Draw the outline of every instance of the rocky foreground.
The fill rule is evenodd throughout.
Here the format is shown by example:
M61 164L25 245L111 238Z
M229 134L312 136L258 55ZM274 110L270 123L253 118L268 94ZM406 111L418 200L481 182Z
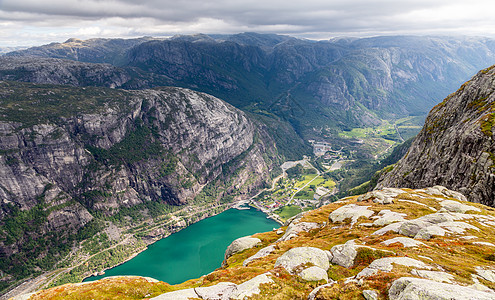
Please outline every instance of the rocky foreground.
M223 266L210 274L173 286L149 278L135 277L116 277L83 284L70 284L42 291L19 299L239 299L437 299L495 299L495 208L469 202L463 195L440 186L417 190L388 188L358 196L346 198L316 210L301 214L288 221L288 225L274 231L237 239L227 249Z

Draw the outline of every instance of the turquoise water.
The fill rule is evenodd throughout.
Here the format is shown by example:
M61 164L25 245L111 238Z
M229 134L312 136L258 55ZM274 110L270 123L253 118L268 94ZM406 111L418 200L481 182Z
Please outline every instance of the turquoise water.
M218 215L200 221L151 245L144 251L129 261L112 269L106 270L104 275L91 277L83 281L94 281L108 276L127 275L135 275L151 277L172 284L177 284L209 273L221 266L226 248L234 239L260 232L265 232L281 226L271 219L267 219L265 214L254 209L242 210L230 209Z

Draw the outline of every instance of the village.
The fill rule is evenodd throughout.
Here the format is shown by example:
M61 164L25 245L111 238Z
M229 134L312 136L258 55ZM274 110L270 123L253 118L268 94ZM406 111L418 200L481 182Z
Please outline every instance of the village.
M288 161L281 165L282 174L274 179L272 187L263 191L251 199L251 205L261 210L271 218L281 223L300 212L313 209L329 203L332 195L337 192L336 184L332 178L331 173L341 168L348 159L341 149L334 150L331 145L325 142L317 142L313 140L309 140L313 147L313 152L315 159L319 158L324 162L320 164L324 170L320 170L311 163L311 158L306 156L302 160L296 161Z

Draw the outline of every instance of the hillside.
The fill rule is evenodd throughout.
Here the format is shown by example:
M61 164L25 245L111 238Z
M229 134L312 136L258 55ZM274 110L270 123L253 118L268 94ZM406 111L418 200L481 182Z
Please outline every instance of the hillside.
M494 180L495 176L493 169L495 162L494 156L495 148L493 133L495 102L495 68L491 67L481 71L469 81L462 85L456 92L451 94L441 103L434 107L428 116L422 130L415 140L408 152L391 171L383 176L378 184L378 188L387 186L396 187L420 188L433 185L442 185L465 194L472 201L495 207L493 196L495 192Z
M159 88L151 90L130 91L91 87L82 88L1 81L0 86L0 194L2 200L0 212L0 268L2 272L1 289L24 278L36 276L57 266L68 266L112 246L117 247L112 259L104 262L111 265L123 260L146 245L191 223L226 209L231 201L249 197L270 181L270 172L281 158L273 139L262 125L234 107L212 96L181 88ZM87 262L88 271L93 267Z
M453 299L495 299L495 209L483 205L467 202L465 196L439 186L418 190L388 188L363 195L346 198L316 210L300 214L284 226L271 232L257 234L235 240L226 250L224 266L209 274L174 286L148 278L136 277L116 277L83 284L70 284L38 292L24 299L185 299L424 299L448 300Z

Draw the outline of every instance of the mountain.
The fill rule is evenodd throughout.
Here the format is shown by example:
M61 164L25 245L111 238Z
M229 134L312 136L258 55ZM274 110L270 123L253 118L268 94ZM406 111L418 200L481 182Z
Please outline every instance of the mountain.
M102 63L110 63L116 65L125 61L125 55L126 51L134 46L147 41L153 40L153 38L147 37L141 37L143 38L131 39L100 39L98 38L86 40L81 40L76 38L72 38L62 43L52 43L47 45L36 47L32 47L27 49L6 53L10 56L15 56L19 55L26 56L49 57L56 58L64 58L83 62Z
M439 184L463 193L472 201L495 207L495 202L493 198L495 191L493 167L495 163L495 148L492 129L494 122L493 108L495 104L495 66L481 71L469 81L462 85L456 92L451 94L441 103L434 107L428 116L422 130L415 140L405 157L401 159L393 169L382 178L378 184L378 188L385 186L417 188Z
M29 299L175 299L344 299L391 299L487 300L495 298L495 253L495 212L493 208L469 202L463 195L440 186L418 190L386 188L359 196L349 197L315 210L302 213L288 221L284 226L271 231L237 239L226 248L224 264L216 270L199 278L189 280L181 284L172 285L149 278L130 276L111 277L83 284L69 284L31 294Z
M2 289L15 281L47 271L66 260L69 251L97 251L116 244L125 255L120 254L120 259L125 259L136 250L191 223L228 208L231 201L250 197L270 182L270 173L282 158L273 139L262 124L231 105L209 95L181 88L164 88L130 91L96 87L77 87L1 81L0 88L0 249L2 277L1 284ZM100 231L105 231L106 240L94 240L90 247L81 246L79 242L93 237ZM141 222L150 222L155 230L138 237L135 233L148 227ZM179 214L171 219L172 212Z
M233 35L206 35L178 36L168 39L103 40L70 41L9 53L8 57L32 55L70 59L87 62L109 63L124 68L130 67L171 80L170 84L206 92L228 101L235 106L253 111L253 105L291 122L298 132L308 138L315 135L318 130L327 126L336 129L379 124L383 118L387 119L410 115L426 114L436 103L437 99L444 97L478 70L495 62L495 40L484 38L420 37L408 36L382 37L355 39L337 39L326 41L313 41L284 36L245 33ZM148 87L160 85L163 81L151 82Z

